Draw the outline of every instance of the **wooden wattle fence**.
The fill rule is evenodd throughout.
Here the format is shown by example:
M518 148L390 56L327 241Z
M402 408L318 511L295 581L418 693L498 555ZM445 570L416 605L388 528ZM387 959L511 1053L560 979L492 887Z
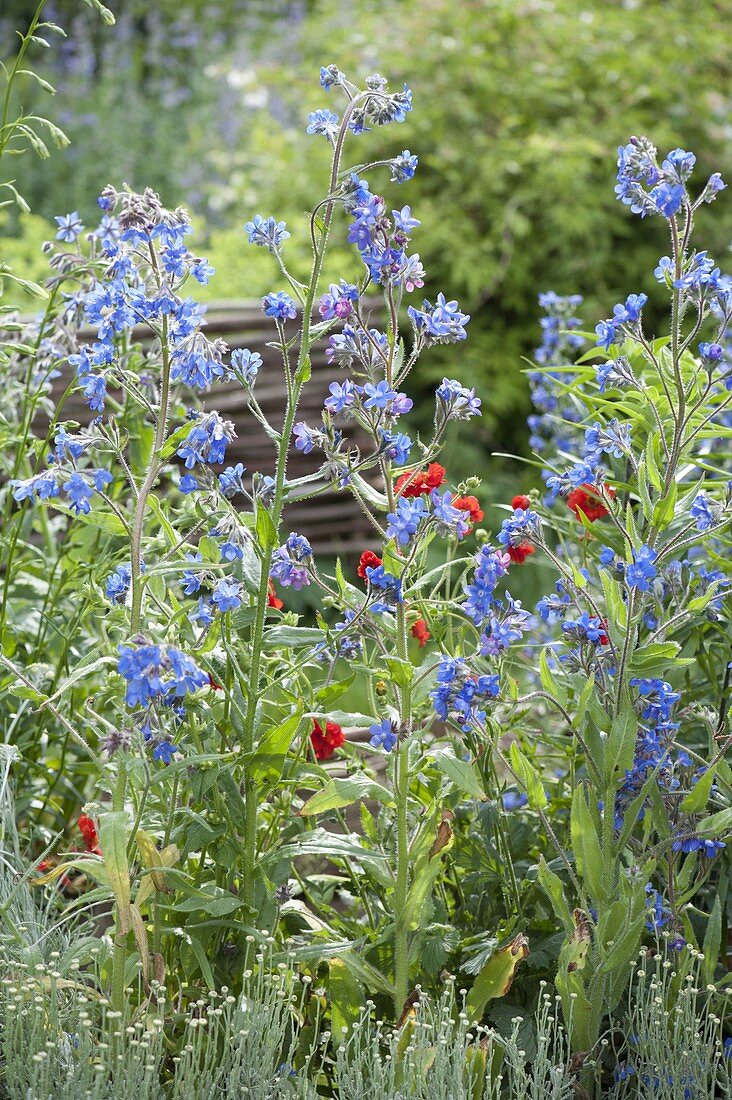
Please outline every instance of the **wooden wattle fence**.
M259 301L215 302L207 307L205 333L210 338L222 337L232 349L245 347L261 355L263 362L258 375L255 392L259 404L272 427L279 428L283 419L286 394L280 352L266 344L276 336L271 320L264 315ZM356 554L374 541L373 531L350 493L329 490L311 499L286 505L283 518L284 528L307 536L316 553L330 556ZM255 471L274 474L275 450L260 425L248 410L246 394L236 381L217 383L211 392L203 395L204 408L217 410L235 425L237 437L227 448L226 464L242 462L250 475ZM342 380L342 372L325 361L326 340L317 343L312 352L312 378L305 387L297 418L317 428L329 384L335 380ZM315 451L306 457L292 447L287 478L292 479L318 471L323 453ZM90 414L80 393L73 393L64 405L65 415L83 424L89 422ZM357 427L347 426L343 433L363 448L367 438ZM146 341L150 332L142 326L131 335L134 340ZM92 341L96 336L93 329L79 332L80 342ZM59 397L66 385L67 377L57 380L55 397Z

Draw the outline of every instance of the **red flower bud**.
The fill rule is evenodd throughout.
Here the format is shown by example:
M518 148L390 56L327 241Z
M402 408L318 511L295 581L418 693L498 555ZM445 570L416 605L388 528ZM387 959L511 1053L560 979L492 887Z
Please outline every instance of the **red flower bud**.
M528 496L524 495L515 495L511 502L511 506L514 510L518 509L527 510L530 508L531 502Z
M419 618L411 627L411 635L418 640L420 648L424 647L431 636L427 628L427 624L423 618Z

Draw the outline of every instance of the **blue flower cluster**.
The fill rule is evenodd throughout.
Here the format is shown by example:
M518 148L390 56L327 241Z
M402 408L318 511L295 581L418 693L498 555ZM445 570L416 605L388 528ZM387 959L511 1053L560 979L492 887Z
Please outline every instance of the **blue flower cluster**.
M206 465L224 463L227 444L232 441L236 434L232 423L222 419L218 412L213 411L205 414L195 414L195 422L188 435L175 452L184 462L187 469L192 470L197 464Z
M455 720L465 732L475 725L481 725L485 718L485 711L480 708L480 703L498 696L500 677L496 674L475 676L471 671L467 663L460 658L442 657L438 669L436 687L430 694L435 711L443 721Z
M106 469L85 467L79 468L77 464L93 441L91 437L69 435L61 426L56 434L54 452L47 456L48 468L25 479L13 479L10 483L14 499L18 502L28 500L32 502L56 499L64 495L63 503L77 515L91 512L91 502L95 493L104 493L113 480L112 474Z
M619 200L630 207L631 211L644 217L650 214L657 214L671 220L684 207L695 208L702 203L711 203L725 186L719 173L714 173L708 180L697 200L692 204L685 185L692 174L696 161L694 154L679 148L672 150L659 166L656 147L645 137L634 138L625 146L619 147L616 193Z
M146 707L159 700L168 705L209 684L208 677L195 663L192 658L173 647L146 643L137 643L133 645L121 644L118 648L119 656L117 670L127 682L125 701L129 708Z
M538 302L547 315L541 319L542 343L533 354L541 369L529 372L528 376L531 387L531 400L536 411L529 416L530 446L538 453L548 450L567 450L571 447L573 425L581 420L583 414L567 393L575 376L571 372L555 369L565 367L584 344L584 338L575 331L583 324L574 312L583 301L580 295L561 297L551 290L539 295Z
M222 340L209 341L199 330L205 309L191 297L181 297L180 290L189 276L206 285L214 271L205 260L190 253L184 241L192 228L185 210L167 211L156 194L148 189L142 194L106 187L98 202L105 212L97 234L106 266L103 278L88 291L73 297L83 310L86 321L97 328L97 341L81 347L68 357L91 410L103 414L109 378L122 378L117 346L118 338L140 324L150 327L158 338L166 325L166 340L171 356L172 380L202 390L226 374L222 359L227 347ZM59 231L67 234L72 231L67 225Z
M386 79L376 72L365 79L365 89L359 89L334 65L320 67L320 84L327 93L334 87L342 88L349 102L348 129L354 134L363 133L373 125L380 126L395 122L403 122L412 108L412 94L406 84L400 92L389 92ZM339 130L339 116L328 109L318 109L308 116L307 133L312 134L323 134L333 145L336 141Z
M309 541L303 536L294 533L289 535L284 544L275 551L270 571L270 577L278 582L284 587L292 587L297 590L311 583L310 571L313 563L313 553Z
M493 612L495 600L495 591L501 578L508 573L510 558L507 554L488 545L483 545L475 557L476 567L471 581L465 587L467 598L463 605L463 609L476 625L480 627L489 620Z

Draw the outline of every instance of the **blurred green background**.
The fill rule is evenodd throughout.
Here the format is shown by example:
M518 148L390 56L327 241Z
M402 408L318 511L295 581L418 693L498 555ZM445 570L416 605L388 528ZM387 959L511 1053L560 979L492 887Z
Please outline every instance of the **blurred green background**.
M716 169L729 176L732 87L729 41L732 5L728 0L497 0L217 0L110 0L118 25L108 29L78 0L60 0L47 6L47 16L64 26L70 37L32 62L59 90L51 102L30 83L24 88L25 103L44 98L43 110L67 132L73 144L44 162L28 157L18 160L18 186L32 205L32 215L1 213L4 257L32 278L45 274L41 246L53 215L77 210L93 225L96 195L107 182L159 189L167 205L189 205L198 231L195 248L208 254L218 273L205 294L218 299L256 297L277 283L270 257L246 245L242 224L256 212L288 220L290 266L303 272L309 257L303 213L323 194L329 157L326 142L305 134L306 113L321 105L341 110L336 93L325 94L318 84L319 65L334 62L357 82L374 70L413 87L415 109L404 125L365 135L350 144L353 162L409 149L421 158L416 180L386 193L396 206L409 202L422 223L414 238L428 272L427 297L442 289L473 316L465 346L435 350L423 359L415 384L431 409L430 385L444 370L479 388L485 412L481 430L463 434L454 457L461 472L485 467L487 450L525 452L528 390L521 370L538 341L537 292L582 293L588 328L630 292L654 293L653 266L667 249L663 219L641 221L613 198L616 147L634 133L647 133L663 151L679 145L697 152L699 185ZM732 206L727 193L700 214L700 237L723 266L732 233ZM4 44L32 12L33 3L4 0L0 25ZM343 224L331 275L355 271ZM507 475L494 465L499 483Z

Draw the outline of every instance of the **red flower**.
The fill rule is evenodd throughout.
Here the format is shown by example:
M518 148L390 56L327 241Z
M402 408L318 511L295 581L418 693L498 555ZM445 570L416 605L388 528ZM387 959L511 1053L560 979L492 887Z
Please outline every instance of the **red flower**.
M376 568L382 564L382 559L372 551L366 550L361 554L357 571L359 577L363 579L367 579L366 568Z
M209 672L208 675L209 685L214 691L223 690L222 685L217 682Z
M452 501L452 507L469 512L470 520L472 524L476 524L484 518L484 512L480 509L478 501L476 497L468 495L455 497Z
M577 517L581 511L588 521L593 522L609 514L609 510L599 497L599 490L590 484L585 484L572 491L567 498L567 506ZM602 487L606 495L611 499L615 496L615 490L606 484Z
M526 558L535 552L535 548L530 543L523 543L517 546L508 546L507 551L508 555L512 562L520 564L524 562Z
M527 510L530 508L531 502L528 496L524 495L515 495L511 502L511 506L514 510L518 509Z
M268 585L268 606L279 610L284 607L283 601L277 597L273 582L270 578Z
M86 815L80 815L77 825L83 837L86 850L97 854L101 854L96 826L92 818Z
M432 490L438 488L445 480L445 468L437 463L430 463L426 471L415 471L403 474L397 479L395 486L396 492L407 498L430 494Z
M311 740L317 761L329 760L333 755L336 749L343 745L346 739L342 729L339 725L333 722L326 722L325 731L317 720L313 720L313 730L311 734Z
M411 628L411 635L418 640L420 648L424 647L431 636L427 628L427 624L423 618L420 618L415 621Z
M608 625L608 620L605 618L601 620L601 624L605 631L599 636L599 644L604 645L609 645L609 638L607 633Z

